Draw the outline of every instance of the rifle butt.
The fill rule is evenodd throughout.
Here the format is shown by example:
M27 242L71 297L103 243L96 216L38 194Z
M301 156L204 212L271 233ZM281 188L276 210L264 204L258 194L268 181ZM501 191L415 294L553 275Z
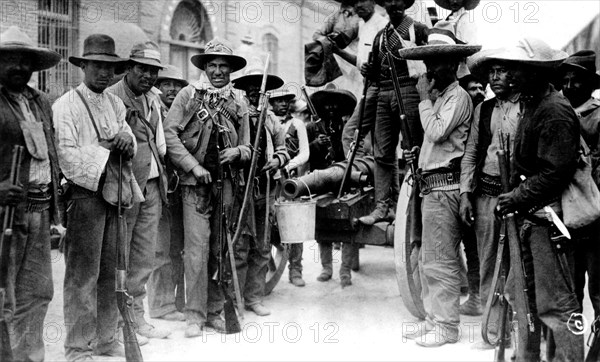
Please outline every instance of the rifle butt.
M0 322L0 361L13 362L14 359L10 342L10 336L8 330L8 326L6 321L2 315Z
M124 341L123 341L125 352L125 357L127 362L143 362L143 358L141 352L137 339L135 331L128 323L124 323L123 328L123 335Z
M235 308L232 298L227 294L229 293L224 293L225 295L224 311L225 319L225 324L226 334L232 334L241 332L241 328L240 324Z

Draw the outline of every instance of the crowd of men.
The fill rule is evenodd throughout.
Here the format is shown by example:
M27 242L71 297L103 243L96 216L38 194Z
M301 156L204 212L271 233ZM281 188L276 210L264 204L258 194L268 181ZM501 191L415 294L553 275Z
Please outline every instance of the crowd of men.
M561 215L560 196L574 176L584 141L592 151L595 170L600 139L600 102L590 96L600 85L593 51L582 51L568 56L538 39L524 38L515 47L486 51L474 43L466 14L478 4L477 0L435 0L452 13L430 29L404 13L415 2L410 0L380 0L390 20L375 12L375 0L341 1L359 17L357 55L335 46L334 53L361 69L367 96L358 103L354 94L329 87L310 96L321 119L315 123L307 105L286 89L284 80L237 55L226 41L215 39L189 61L203 72L199 80L186 80L177 68L162 62L159 47L150 40L133 46L127 59L116 55L114 38L98 33L84 39L82 56L69 56L69 62L83 71L83 82L51 104L45 94L28 86L32 73L53 67L60 61L60 54L35 45L23 31L13 26L0 35L0 202L3 212L15 206L5 309L11 310L11 345L15 360L44 360L43 323L53 293L50 254L50 224L66 223L64 296L65 356L70 361L91 360L93 355L124 356L115 291L117 196L125 208L127 256L126 290L133 298L133 317L140 346L153 338L167 338L171 331L153 326L146 318L142 300L148 295L150 318L186 322L185 337L199 337L207 327L225 333L223 290L214 278L220 267L219 232L242 232L233 249L243 306L261 317L271 314L263 301L274 226L273 206L282 180L328 166L347 157L350 151L373 153L376 163L374 182L376 209L359 219L364 226L394 221L401 174L412 165L421 206L409 216L421 227L419 267L426 318L417 328L402 333L423 347L437 347L460 340L460 314L480 315L490 296L503 215L517 213L521 239L531 278L528 283L536 333L528 345L517 345L517 360L540 360L540 326L547 328L548 354L558 361L583 361L584 337L572 332L573 316L581 312L586 276L595 316L600 315L600 252L598 221L574 231L566 252L570 268L564 268L551 241L558 228L548 221L544 205ZM351 286L351 270L355 270L356 246L342 241L341 287ZM248 218L236 225L254 154L258 156ZM511 150L511 191L503 193L496 151ZM290 248L289 281L303 287L301 243ZM324 282L332 279L332 244L319 243L323 269L317 280ZM25 148L18 184L10 183L11 159L15 145ZM467 255L469 299L459 306L464 261L458 249L462 241ZM271 96L263 127L259 130L263 76ZM352 139L359 124L367 139ZM251 146L258 133L262 134L258 150ZM401 128L400 111L407 117L407 127ZM244 70L243 75L232 81L232 73ZM329 23L330 34L336 34L335 23ZM485 97L486 84L494 95Z

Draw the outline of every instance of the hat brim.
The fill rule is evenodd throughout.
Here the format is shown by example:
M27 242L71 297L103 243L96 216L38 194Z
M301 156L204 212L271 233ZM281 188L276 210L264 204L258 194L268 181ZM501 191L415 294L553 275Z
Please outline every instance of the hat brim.
M489 50L488 53L477 54L467 60L467 64L472 72L482 74L489 65L490 62L500 62L510 64L520 64L542 69L555 70L561 65L568 56L564 51L555 51L549 59L545 60L535 60L525 59L511 52L510 49L502 49L500 50Z
M398 53L399 57L410 60L423 60L433 58L447 57L460 58L467 57L476 53L481 49L481 45L472 45L464 44L454 45L450 44L446 45L439 45L427 45L400 49Z
M166 80L170 80L178 82L182 84L182 87L184 87L188 85L189 84L185 79L168 77L158 77L156 82L157 86L161 82Z
M229 54L210 53L208 54L199 54L192 56L190 60L193 65L200 69L204 70L204 67L207 61L216 57L222 57L228 60L232 69L232 72L238 71L242 69L246 66L247 62L243 57Z
M0 47L0 56L4 53L23 53L31 57L32 61L32 71L40 71L51 68L57 65L60 61L62 57L59 53L53 51L48 49L37 47L14 45L15 46L9 45L11 46L4 46Z
M588 75L588 76L592 78L592 84L595 84L595 87L600 88L600 75L596 72L592 71L589 69L583 66L577 64L567 63L564 62L559 65L559 70L565 72L569 68L581 71Z
M481 0L464 0L463 5L466 11L467 10L472 10L476 8L479 4ZM434 0L437 5L447 10L452 10L449 0Z
M158 60L150 59L134 59L130 58L129 61L135 63L143 64L144 65L148 65L156 67L160 69L164 69L165 68Z
M291 93L287 93L285 94L276 95L272 95L269 97L269 101L273 101L279 99L285 99L290 100L295 98L296 97L295 94Z
M356 106L357 102L356 98L351 93L347 91L331 90L324 90L316 92L310 96L311 100L317 109L321 111L326 103L336 102L338 104L339 108L342 113L342 116L349 115L353 113Z
M71 56L68 59L70 63L80 68L82 61L92 61L110 63L114 63L116 68L120 70L118 73L124 71L126 65L129 60L115 56L106 55L102 54L92 54L94 55L89 55L82 57Z
M252 85L261 86L262 82L263 76L262 74L250 74L238 78L232 81L234 88L238 89L245 90ZM266 90L273 90L279 88L283 86L284 82L280 77L273 75L269 74L267 77Z

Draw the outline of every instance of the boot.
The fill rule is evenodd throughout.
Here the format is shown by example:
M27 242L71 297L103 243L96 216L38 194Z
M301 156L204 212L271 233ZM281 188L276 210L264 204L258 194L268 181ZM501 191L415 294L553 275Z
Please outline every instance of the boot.
M323 268L320 275L317 278L318 281L323 282L327 281L331 279L333 273L332 264L333 259L332 256L332 244L330 243L324 242L319 244L319 248L321 263Z
M468 298L466 302L465 302L459 306L459 311L461 315L475 316L479 316L483 314L479 293L470 293Z
M391 188L393 183L394 173L393 167L377 163L375 165L375 183L374 181L375 190L376 206L375 210L368 215L359 218L358 221L365 225L372 225L378 222L385 220L387 216L389 207Z

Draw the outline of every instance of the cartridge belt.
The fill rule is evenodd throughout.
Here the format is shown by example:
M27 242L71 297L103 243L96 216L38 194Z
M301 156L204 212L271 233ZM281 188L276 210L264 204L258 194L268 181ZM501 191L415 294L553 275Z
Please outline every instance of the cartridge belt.
M460 171L455 171L451 172L435 172L426 174L421 176L420 185L421 193L425 195L430 193L433 189L459 184L460 180Z

